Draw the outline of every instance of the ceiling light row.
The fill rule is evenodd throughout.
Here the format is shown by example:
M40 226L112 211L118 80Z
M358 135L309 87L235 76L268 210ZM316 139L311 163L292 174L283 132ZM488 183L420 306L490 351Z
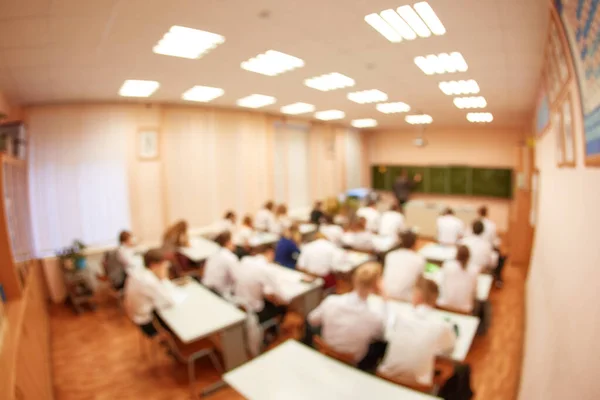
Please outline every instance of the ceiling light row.
M468 113L466 117L469 122L478 123L488 123L493 121L493 116L491 113L487 112L480 112L476 113Z
M303 83L307 86L321 91L328 91L350 87L355 86L355 81L351 78L336 72L326 74L319 76L307 79Z
M425 38L435 35L442 35L446 33L446 29L430 5L426 2L418 2L412 7L408 5L402 6L395 10L391 9L384 10L378 14L374 13L365 16L365 21L389 41L395 43L405 40L415 40L418 36Z
M269 76L275 76L304 66L304 62L302 59L274 50L268 50L268 51L241 63L241 68L253 72Z
M439 87L442 92L447 95L461 95L478 94L480 90L478 83L475 80L472 79L468 80L453 81L441 82L439 83Z
M457 52L449 53L441 53L437 55L432 54L425 56L419 56L414 59L415 64L427 75L451 73L460 72L464 72L468 70L468 66L461 53Z
M488 105L484 97L480 96L474 97L456 97L453 102L457 108L461 109L484 108Z
M174 25L170 29L154 47L153 52L159 54L170 56L192 59L197 59L225 41L224 37L220 35L200 30Z

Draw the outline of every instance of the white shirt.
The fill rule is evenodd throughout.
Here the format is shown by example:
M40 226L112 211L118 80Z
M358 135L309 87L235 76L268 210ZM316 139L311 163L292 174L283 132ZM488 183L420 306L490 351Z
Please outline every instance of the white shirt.
M331 242L325 239L318 239L303 246L297 262L297 266L306 271L312 274L323 277L333 272L335 265L343 260L344 255L344 251Z
M234 236L233 241L236 246L242 246L242 247L246 246L253 235L254 234L254 230L253 229L245 225L240 227L239 228L235 233L233 236Z
M495 222L487 218L482 218L481 221L484 226L484 230L482 236L494 247L499 246L500 242L497 236L497 228Z
M234 293L236 297L240 299L242 303L248 307L249 311L258 312L262 311L264 307L264 294L267 287L275 291L278 287L274 278L270 272L267 259L261 254L256 256L249 256L243 257L241 261L234 270Z
M277 222L274 213L266 208L261 208L257 213L255 217L254 224L254 228L259 231L272 232L277 229Z
M379 211L372 207L361 207L356 211L356 216L360 217L365 218L366 222L366 229L372 232L377 232L379 228L380 220L380 215Z
M361 232L345 232L342 237L342 244L344 245L360 251L373 251L373 240L374 234L368 231L363 231Z
M233 288L233 278L234 270L237 266L239 261L236 255L227 248L221 248L218 252L210 256L207 260L204 269L202 283L206 286L215 290L222 295L226 295L230 294Z
M235 225L234 224L231 220L224 218L217 222L218 229L217 229L219 233L225 232L227 231L232 233L235 229Z
M410 302L413 288L419 277L423 274L426 265L426 261L424 257L415 251L407 249L399 249L387 254L385 258L383 277L383 285L388 295L393 298Z
M383 337L386 312L379 312L369 308L366 301L360 298L355 291L341 295L331 295L325 298L317 308L308 314L308 322L313 326L322 326L322 336L324 341L336 351L353 355L355 361L359 361L366 355L370 343Z
M456 340L456 336L451 325L432 313L431 307L421 305L416 307L410 315L396 320L392 333L388 335L388 346L383 360L377 370L383 374L394 377L402 377L413 380L421 384L427 385L432 384L434 375L435 359L437 355L448 354L454 347Z
M141 325L149 323L153 320L153 311L157 308L165 308L174 305L173 293L170 289L169 281L162 281L151 271L145 268L136 271L129 276L126 282L124 292L124 303L127 314L136 324Z
M468 247L470 253L469 268L474 269L477 273L481 273L485 269L492 266L493 258L493 249L491 244L484 237L477 235L471 235L461 240L460 243Z
M402 213L395 211L390 210L384 212L381 216L379 228L379 235L386 236L396 236L405 230L404 221L404 217Z
M276 218L274 218L274 222L269 231L276 234L281 235L285 232L284 231L292 225L292 223L291 219L287 216L280 216Z
M469 268L463 269L457 260L450 260L443 263L440 286L440 295L438 299L438 304L443 307L453 308L465 312L472 312L474 305L476 294L478 273Z
M117 250L117 256L119 261L124 267L127 274L128 275L132 274L135 270L140 269L144 269L143 264L139 262L139 257L136 253L136 249L131 247L120 245Z
M437 223L438 243L446 245L455 245L463 234L464 230L464 223L457 217L453 215L445 215L437 218Z
M319 227L319 231L326 236L328 240L337 245L342 245L342 236L344 235L344 231L342 227L334 224L328 225L322 225Z

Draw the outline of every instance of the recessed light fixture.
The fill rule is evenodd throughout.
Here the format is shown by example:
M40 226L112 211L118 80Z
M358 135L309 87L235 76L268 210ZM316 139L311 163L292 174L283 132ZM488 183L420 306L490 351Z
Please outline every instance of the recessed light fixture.
M449 54L443 53L437 55L419 56L414 59L415 64L427 75L462 72L467 71L468 66L461 53L457 52L453 52Z
M275 76L288 71L305 66L304 65L304 61L296 57L274 50L268 50L268 51L241 63L241 68L253 72L269 76Z
M356 128L368 128L377 126L377 121L374 119L366 118L368 119L356 119L351 121L351 125Z
M306 86L322 91L329 91L343 88L347 87L351 87L355 85L354 79L348 77L342 74L334 72L307 79L303 82Z
M182 97L184 100L200 102L209 102L223 95L224 94L224 90L220 88L209 87L205 86L194 86L183 93Z
M482 112L478 113L468 113L466 117L469 122L476 123L488 123L493 121L493 116L491 113L487 112Z
M442 82L439 83L439 87L442 92L447 95L458 95L475 94L479 93L480 89L478 83L474 80L469 80L452 81Z
M270 105L276 102L276 100L274 97L260 94L253 94L246 97L237 100L236 104L241 107L252 108L260 108L265 106Z
M387 114L396 113L407 112L410 110L410 106L405 103L401 102L394 102L390 103L381 103L376 105L376 109L381 112Z
M342 119L345 117L345 113L343 111L339 110L326 110L324 111L320 111L315 113L314 115L317 119L326 121Z
M170 28L170 29L154 47L153 52L159 54L170 56L192 59L197 59L222 43L226 40L223 36L209 32L175 25Z
M383 11L378 14L374 13L365 16L364 20L389 41L396 43L405 40L412 40L419 36L425 38L434 35L442 35L446 33L446 29L430 5L426 2L418 2L412 7L408 5L399 7L397 10L389 9Z
M415 125L416 124L428 124L432 123L433 120L431 116L426 114L421 114L417 115L408 115L404 118L407 123Z
M454 103L456 107L461 109L476 108L483 108L487 106L487 103L484 97L480 96L473 97L458 97L454 99Z
M148 97L156 91L160 85L157 81L137 80L126 80L121 87L119 91L119 95L126 97Z
M285 114L295 115L307 113L312 112L315 110L315 106L311 104L299 102L287 105L280 108L280 111Z
M379 90L375 89L370 89L372 90L367 90L355 92L348 93L347 98L352 101L361 104L379 102L386 101L388 98L387 94Z

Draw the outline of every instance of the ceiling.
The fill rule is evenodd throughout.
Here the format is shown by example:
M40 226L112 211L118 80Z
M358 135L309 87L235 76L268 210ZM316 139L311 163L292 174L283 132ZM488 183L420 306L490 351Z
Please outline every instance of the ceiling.
M0 91L19 104L107 101L131 101L118 96L119 89L125 79L157 80L162 86L146 102L187 103L181 99L182 93L196 84L223 88L226 94L209 104L221 107L235 107L236 99L255 93L276 96L277 103L259 110L278 113L281 106L296 102L316 104L317 110L338 109L346 112L345 123L358 118L375 118L383 129L401 129L411 127L404 120L404 114L382 114L371 104L360 105L346 99L348 91L376 88L388 93L390 101L402 101L433 117L433 126L468 126L465 110L458 110L437 86L443 80L476 79L488 103L487 110L494 114L493 127L524 127L528 122L535 102L543 55L543 45L548 21L547 0L428 0L446 28L446 35L392 44L363 21L366 14L417 2L404 0L304 0L300 1L266 0L0 0ZM154 54L151 49L173 24L219 33L227 38L224 43L196 61ZM240 69L240 63L269 49L273 49L304 59L305 67L274 77L265 76ZM466 73L426 76L413 62L414 56L460 51L470 67ZM340 72L356 80L355 88L323 92L303 86L304 79L331 72Z

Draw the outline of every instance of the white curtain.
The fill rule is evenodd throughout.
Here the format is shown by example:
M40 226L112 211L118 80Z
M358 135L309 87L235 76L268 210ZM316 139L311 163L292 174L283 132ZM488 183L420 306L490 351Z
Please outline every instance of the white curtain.
M346 185L347 189L357 188L361 187L362 177L362 147L360 133L353 130L348 130L346 133Z
M68 245L77 239L91 246L114 244L119 231L130 227L129 203L127 177L127 138L133 125L127 113L112 108L81 108L76 110L72 107L63 109L54 107L32 109L29 113L29 161L30 202L35 250L38 256L52 255L58 249Z
M275 131L274 170L275 201L281 203L287 203L289 209L310 206L310 193L309 170L308 160L309 158L309 145L308 136L310 128L309 125L288 123L277 123Z

